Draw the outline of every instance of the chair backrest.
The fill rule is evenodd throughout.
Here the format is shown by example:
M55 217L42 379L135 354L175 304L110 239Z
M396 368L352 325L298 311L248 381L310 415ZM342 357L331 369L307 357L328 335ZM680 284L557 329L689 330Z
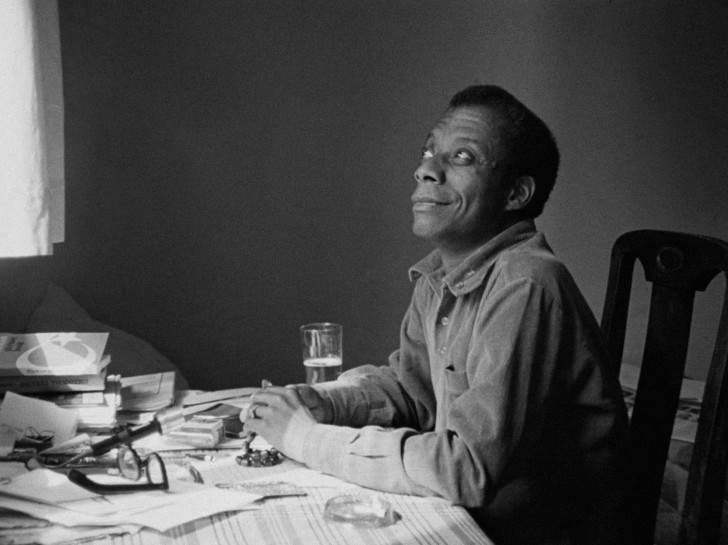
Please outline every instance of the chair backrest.
M622 360L634 264L639 259L652 290L643 359L630 424L635 469L634 524L634 545L653 544L662 481L685 367L695 291L703 291L721 271L728 278L728 243L711 237L652 230L626 232L616 241L612 250L608 285L601 325L618 372ZM722 502L727 470L728 420L728 292L726 289L713 355L707 376L696 437L689 469L687 488L679 535L679 544L717 544L720 530Z

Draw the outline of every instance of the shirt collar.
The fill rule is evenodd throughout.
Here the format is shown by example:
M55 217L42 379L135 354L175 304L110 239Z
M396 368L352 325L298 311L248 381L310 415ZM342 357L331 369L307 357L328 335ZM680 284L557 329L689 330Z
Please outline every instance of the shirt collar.
M432 288L442 297L442 287L447 286L452 293L457 296L465 294L473 290L482 283L489 268L499 255L508 248L516 245L532 237L536 232L535 223L529 219L517 223L497 235L475 250L454 269L446 274L439 249L435 250L409 269L409 276L411 281L415 281L421 276L425 276Z

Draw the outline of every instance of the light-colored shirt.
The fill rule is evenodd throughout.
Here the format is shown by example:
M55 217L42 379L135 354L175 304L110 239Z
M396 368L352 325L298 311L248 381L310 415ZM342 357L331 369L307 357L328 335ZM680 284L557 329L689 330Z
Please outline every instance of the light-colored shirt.
M415 284L412 300L402 323L399 348L390 357L389 366L362 366L343 373L337 381L316 386L333 414L333 422L316 424L304 442L304 462L309 466L370 488L399 493L440 496L467 507L497 543L618 543L619 508L624 487L627 416L617 377L610 370L606 349L596 320L564 265L557 260L532 221L522 221L496 236L447 273L437 250L410 269Z

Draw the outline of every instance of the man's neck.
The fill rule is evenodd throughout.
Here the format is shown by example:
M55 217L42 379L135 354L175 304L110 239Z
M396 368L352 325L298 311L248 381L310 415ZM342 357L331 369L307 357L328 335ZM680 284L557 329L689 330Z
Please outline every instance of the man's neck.
M440 249L440 253L443 265L446 272L449 273L453 270L469 256L475 249L471 249L466 252L462 253L455 253Z
M498 235L520 221L520 218L513 218L512 220L503 222L499 229L467 244L457 245L438 245L443 265L447 273L451 272L469 256L478 249Z

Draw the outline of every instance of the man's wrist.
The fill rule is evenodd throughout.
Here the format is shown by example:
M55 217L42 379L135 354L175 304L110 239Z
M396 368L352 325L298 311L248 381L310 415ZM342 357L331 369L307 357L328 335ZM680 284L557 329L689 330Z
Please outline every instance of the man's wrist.
M306 442L311 431L317 424L312 424L309 426L294 426L287 429L282 439L281 451L288 457L300 462L304 462L304 454Z

